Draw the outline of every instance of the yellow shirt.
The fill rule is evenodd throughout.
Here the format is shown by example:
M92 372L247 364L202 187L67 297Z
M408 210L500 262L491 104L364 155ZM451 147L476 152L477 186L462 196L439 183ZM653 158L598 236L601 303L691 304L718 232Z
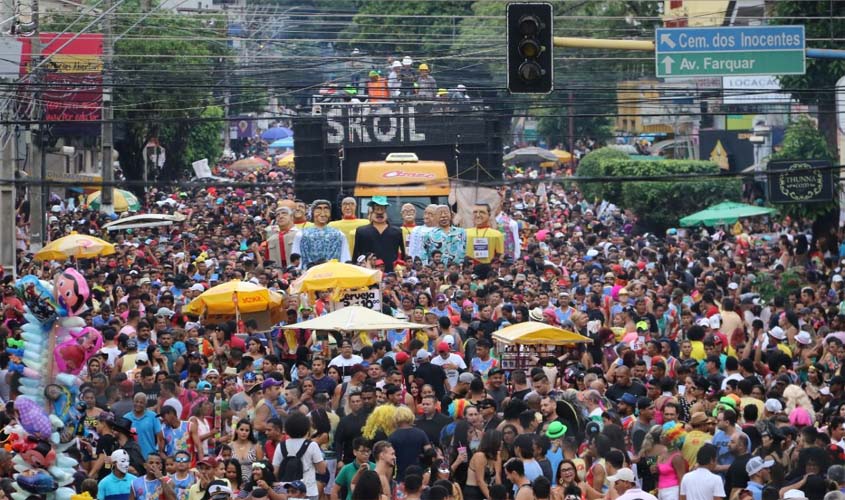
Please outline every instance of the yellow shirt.
M328 226L337 229L343 233L347 240L349 248L350 255L353 255L354 251L354 245L355 235L357 228L369 224L368 219L343 219L329 222Z
M702 446L712 440L713 436L708 433L697 430L692 430L685 437L681 452L690 469L694 468L697 464L697 453Z
M465 255L476 261L483 263L490 263L496 256L500 256L504 254L504 237L500 231L488 227L483 229L475 228L466 229L466 239L467 243Z
M706 352L702 341L690 341L692 349L690 355L690 357L694 359L699 362L706 358Z
M309 221L304 221L306 222L298 223L294 223L294 228L295 226L298 230L302 230L306 228L313 227L315 227L313 223Z

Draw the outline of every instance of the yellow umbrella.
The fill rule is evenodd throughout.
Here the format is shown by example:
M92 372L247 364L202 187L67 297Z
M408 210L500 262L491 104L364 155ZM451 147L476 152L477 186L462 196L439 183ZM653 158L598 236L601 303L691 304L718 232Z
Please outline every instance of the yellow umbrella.
M334 298L339 300L344 290L352 290L365 288L379 283L381 279L381 271L369 269L355 265L340 263L336 259L326 263L312 267L293 283L291 289L292 293L312 293L317 291L334 290Z
M235 300L237 300L238 312L242 314L268 311L274 309L280 309L282 302L282 296L278 293L269 290L265 287L246 281L233 280L226 283L218 285L207 290L191 301L183 310L187 313L197 315L205 314L219 316L236 314Z
M562 345L576 343L585 343L592 342L592 339L583 336L577 333L569 331L540 322L530 321L511 325L493 333L493 338L498 341L508 344L541 345Z
M276 164L278 167L283 168L290 170L293 170L295 165L295 159L292 153L284 156L277 161Z
M34 255L34 259L39 261L54 260L62 261L72 257L79 259L96 257L114 254L115 250L114 245L96 237L72 232L71 234L53 241L44 247Z
M113 189L113 207L114 211L120 213L128 211L138 211L141 207L139 200L134 194L128 191L117 189ZM102 191L98 190L87 196L87 203L91 209L96 211L100 209Z
M550 151L557 157L559 162L564 163L571 161L573 155L569 152L561 149L554 149Z

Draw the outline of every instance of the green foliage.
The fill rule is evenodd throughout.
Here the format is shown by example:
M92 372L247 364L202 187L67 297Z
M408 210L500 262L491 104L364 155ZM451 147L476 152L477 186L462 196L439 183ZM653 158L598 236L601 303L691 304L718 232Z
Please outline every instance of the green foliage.
M833 161L835 157L827 143L825 136L818 130L813 122L808 117L801 117L787 128L781 149L771 156L771 160L824 160ZM835 196L833 201L825 203L791 203L778 205L778 209L782 215L794 218L806 218L812 220L817 219L837 208L838 204ZM838 190L838 183L834 182L834 189Z
M167 162L177 175L183 173L190 177L192 173L191 162L205 158L212 162L216 161L222 154L223 144L221 139L225 122L221 120L209 120L194 123L187 121L181 121L176 123L162 125L160 132L160 139L163 144L168 144L172 147L183 147L184 151L179 157L173 158L168 154ZM202 119L223 118L224 114L222 108L217 106L210 106L205 108L201 116Z
M341 38L350 38L349 46L353 47L363 43L369 53L389 55L445 53L451 47L458 30L458 17L471 14L469 2L457 0L419 1L406 2L394 0L361 0L352 24L343 33ZM398 16L384 18L384 15Z
M808 117L800 117L799 119L788 126L781 148L777 152L770 157L774 160L789 159L805 159L826 160L833 161L835 157L828 146L822 133L818 130L813 122Z
M611 175L611 173L605 171L603 167L611 160L624 160L628 158L628 155L617 149L605 147L593 151L584 156L579 163L575 178L577 183L577 177L601 177ZM620 184L599 182L578 182L579 187L585 199L591 202L598 200L605 200L617 204L619 203L621 194L620 189Z
M759 273L755 282L753 288L760 296L764 300L768 303L772 301L775 297L780 297L786 299L790 293L799 292L803 284L801 277L795 269L789 269L780 274L780 279L776 279L772 273Z
M703 208L725 200L739 199L741 190L740 180L736 179L697 179L693 177L689 180L636 182L608 181L603 184L615 186L603 192L608 196L607 200L633 212L638 216L639 225L651 231L660 232L677 224L680 218ZM603 176L643 178L666 175L714 174L720 171L718 165L713 162L680 160L652 161L608 158L600 163L598 169Z
M836 121L835 114L829 111L835 107L835 95L834 88L837 81L845 72L845 60L833 59L806 58L806 73L802 75L791 75L778 77L782 86L803 103L818 106L820 110L828 111L819 115L821 129L827 142L832 148L836 148ZM797 24L804 25L807 40L813 40L807 44L815 48L842 49L841 39L845 34L845 2L836 2L780 0L771 3L773 11L770 23L788 25Z
M137 0L129 0L120 6L115 20L114 33L118 35L128 32L131 36L123 37L115 43L115 74L134 83L115 87L114 113L117 120L125 120L125 127L115 145L120 154L121 165L128 178L136 179L142 177L143 167L142 148L150 138L159 137L162 145L167 151L167 161L161 175L164 179L174 179L189 162L197 159L188 156L190 150L207 151L205 144L191 143L209 130L204 123L196 122L194 118L203 116L208 107L221 100L219 96L213 96L211 89L222 80L224 73L222 63L230 53L226 41L226 24L223 18L203 19L198 27L196 18L165 13L155 14L134 27L140 7ZM203 133L196 136L191 133L194 128L203 129ZM154 82L154 85L138 85L145 82ZM217 157L209 157L209 161L216 161ZM222 135L216 139L222 142Z

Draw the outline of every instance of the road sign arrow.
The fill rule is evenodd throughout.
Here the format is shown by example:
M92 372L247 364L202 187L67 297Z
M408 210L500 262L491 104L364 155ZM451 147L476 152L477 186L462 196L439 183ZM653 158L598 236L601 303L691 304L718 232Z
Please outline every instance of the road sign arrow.
M665 73L668 74L672 74L672 64L675 62L674 59L669 56L665 56L661 61L662 65L663 63L665 67Z
M673 49L677 46L671 38L671 35L667 33L662 33L660 38L660 42L663 44L667 45L669 48Z

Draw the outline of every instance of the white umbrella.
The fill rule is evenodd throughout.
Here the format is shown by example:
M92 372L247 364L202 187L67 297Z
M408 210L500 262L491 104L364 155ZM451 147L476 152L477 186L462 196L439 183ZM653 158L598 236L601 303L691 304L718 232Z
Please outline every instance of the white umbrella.
M320 317L284 327L286 329L305 329L331 331L363 331L386 330L399 330L411 328L428 328L433 325L413 323L398 319L361 306L349 306Z

